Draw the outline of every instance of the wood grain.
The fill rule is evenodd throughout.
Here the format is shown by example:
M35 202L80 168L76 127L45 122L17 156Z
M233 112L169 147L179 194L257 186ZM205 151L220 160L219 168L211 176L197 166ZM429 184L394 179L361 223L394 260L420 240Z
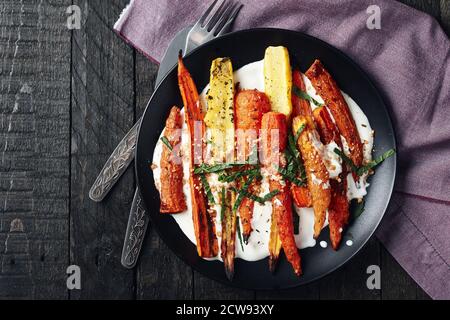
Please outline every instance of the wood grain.
M68 257L69 179L70 170L68 165L70 132L70 32L66 29L64 12L70 1L64 0L47 4L24 0L18 1L1 1L0 6L0 51L1 61L0 78L1 82L0 95L0 279L0 299L13 299L17 298L34 299L66 299L68 295L65 284Z
M134 298L135 292L134 271L123 268L120 262L121 253L133 192L134 179L132 169L127 172L105 201L99 204L95 203L88 198L89 189L107 158L134 122L134 51L112 32L111 27L128 1L115 1L115 6L104 0L78 0L73 3L82 8L83 28L73 32L72 47L72 96L71 185L70 244L70 262L81 267L84 286L81 291L71 291L71 299L107 298L122 299Z
M159 237L150 224L146 240L143 246L137 270L137 299L193 299L193 276L192 269L179 259L170 251ZM136 119L141 116L154 90L155 83L158 66L148 60L140 54L136 52Z
M239 289L220 283L205 277L197 272L194 272L194 299L197 300L242 300L242 299L246 300L255 299L255 293L254 291Z
M367 279L369 276L367 273L367 268L372 265L376 265L381 267L380 254L380 249L381 245L377 239L372 238L365 246L352 260L332 274L320 281L320 299L362 299L366 300L381 299L381 290L373 289L374 290L369 290L366 284ZM383 277L381 279L383 282Z

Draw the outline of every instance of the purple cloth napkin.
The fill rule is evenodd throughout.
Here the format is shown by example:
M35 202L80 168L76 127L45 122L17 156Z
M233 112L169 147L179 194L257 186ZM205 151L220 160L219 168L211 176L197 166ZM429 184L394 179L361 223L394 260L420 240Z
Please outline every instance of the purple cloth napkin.
M395 191L389 210L377 233L378 237L395 258L428 294L435 299L450 299L450 81L450 46L448 38L433 18L393 0L271 0L267 1L247 0L234 25L235 30L257 27L275 27L302 31L325 41L344 51L360 65L371 77L387 99L398 138L399 170ZM211 1L198 0L180 1L132 0L116 24L115 30L127 41L154 61L161 59L170 41L178 31L197 20ZM368 8L376 4L381 10L381 29L370 30L366 24L369 17Z

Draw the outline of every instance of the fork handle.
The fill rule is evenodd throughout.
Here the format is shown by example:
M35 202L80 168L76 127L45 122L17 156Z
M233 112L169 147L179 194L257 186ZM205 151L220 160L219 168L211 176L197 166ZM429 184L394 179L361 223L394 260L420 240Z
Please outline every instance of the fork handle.
M123 174L126 170L134 158L135 151L139 129L141 122L140 118L119 144L109 158L92 186L89 193L89 197L94 201L98 202L102 201L111 189Z
M135 193L130 213L123 248L121 262L124 267L130 269L134 267L137 263L146 232L149 222L149 217L143 205L139 190L138 188Z

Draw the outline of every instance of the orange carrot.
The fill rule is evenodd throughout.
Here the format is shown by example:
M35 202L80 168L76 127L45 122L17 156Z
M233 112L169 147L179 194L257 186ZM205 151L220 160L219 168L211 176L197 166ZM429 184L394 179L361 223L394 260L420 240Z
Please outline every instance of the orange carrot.
M289 183L283 180L280 174L274 170L268 170L274 172L269 179L269 187L271 192L278 191L278 193L272 200L272 220L276 225L276 230L281 241L281 245L285 253L288 260L292 266L296 275L300 276L302 272L301 267L301 259L295 242L292 212L292 201L289 188ZM265 166L272 166L278 162L281 168L285 166L283 159L278 161L286 148L287 138L287 128L286 117L283 113L269 112L264 115L262 119L262 149L267 160ZM273 153L276 142L272 140L272 130L278 130L278 137L279 139L277 152Z
M192 203L192 212L194 228L197 245L197 250L200 257L215 257L218 253L218 242L215 233L215 226L213 222L213 216L208 212L207 201L200 177L194 174L194 168L195 162L201 160L196 156L194 145L202 144L202 142L198 143L195 140L194 128L196 127L195 123L199 122L202 132L202 138L205 128L203 121L204 116L202 113L197 89L189 72L186 68L180 53L178 67L178 78L179 86L185 109L185 120L187 124L190 135L191 142L190 157L190 176L189 180L190 184Z
M315 128L311 109L310 104L307 100L301 98L294 94L292 94L293 116L304 116L307 120L308 126L311 128ZM291 187L291 191L292 197L296 206L300 208L304 207L306 208L312 206L312 201L310 192L308 187L302 186L298 186L292 183ZM293 70L293 86L304 92L306 91L306 87L303 80L301 72L298 70Z
M179 213L184 211L187 209L186 200L183 191L183 170L182 163L176 159L179 155L175 154L181 142L181 137L182 119L179 108L174 106L171 110L170 114L167 120L164 135L171 147L171 149L167 146L163 146L163 148L160 162L161 174L160 182L161 180L160 195L161 200L160 213Z
M337 126L340 132L347 142L350 152L350 157L356 166L361 166L363 162L363 146L354 120L348 105L345 100L336 82L324 67L320 61L317 59L306 73L307 76L311 81L320 96L322 97L334 118Z
M320 234L325 222L326 216L326 212L329 206L331 198L331 192L329 182L329 174L323 161L322 155L315 146L316 142L314 140L319 138L314 136L318 135L315 129L311 129L307 124L307 119L303 116L298 116L293 119L292 130L295 135L303 126L304 128L297 142L297 147L301 154L304 162L308 183L308 188L311 194L312 204L314 211L314 237L317 239Z
M345 165L343 165L343 170L337 179L330 180L331 188L331 200L329 210L329 220L330 238L333 249L337 250L342 239L342 234L343 230L348 223L350 215L349 210L349 203L347 197L347 170ZM323 106L324 107L317 108L313 113L321 139L324 144L328 144L334 141L342 150L342 145L339 132L336 126L332 120L327 108Z
M291 191L292 197L296 206L299 208L310 208L312 205L312 201L311 194L308 188L303 186L298 186L294 184L291 184Z
M238 92L235 98L235 125L237 132L240 136L237 141L238 145L238 159L247 161L252 152L258 144L257 139L261 125L262 115L270 110L270 102L265 94L256 90L244 90ZM239 208L239 214L241 218L243 239L246 244L252 231L251 221L253 216L254 202L252 199L244 198ZM257 190L259 185L258 181L253 181L248 190L252 193Z

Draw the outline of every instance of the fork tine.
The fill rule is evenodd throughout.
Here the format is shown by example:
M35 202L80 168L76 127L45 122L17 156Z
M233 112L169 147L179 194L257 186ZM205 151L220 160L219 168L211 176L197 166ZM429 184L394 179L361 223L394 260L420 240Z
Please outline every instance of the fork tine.
M234 3L234 4L228 7L227 10L222 16L220 20L216 25L212 31L214 35L215 36L220 35L223 30L225 26L234 20L234 18L237 14L242 6L240 3Z
M232 22L236 17L244 5L239 3L237 3L237 7L233 13L231 15L227 22Z
M208 17L211 12L215 6L217 4L218 0L215 0L208 8L202 16L198 21L199 24L203 26L207 17Z
M206 28L209 33L216 24L217 22L221 17L228 6L228 2L227 0L223 0L222 4L221 5L217 10L210 20L208 22L206 25Z

